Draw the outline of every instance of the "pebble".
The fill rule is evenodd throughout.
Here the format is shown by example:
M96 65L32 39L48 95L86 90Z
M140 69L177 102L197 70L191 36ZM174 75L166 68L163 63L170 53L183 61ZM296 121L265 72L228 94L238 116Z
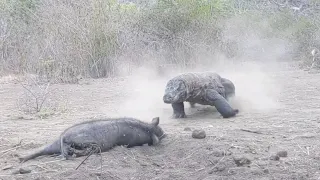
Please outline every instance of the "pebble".
M287 157L288 154L287 151L280 151L276 153L276 155L269 156L271 157L269 158L270 160L279 161L280 159L280 157Z
M213 151L209 154L215 156L215 157L219 157L228 156L232 154L231 152L217 151Z
M233 157L234 161L237 166L242 166L246 165L251 164L251 160L249 158L242 156L240 157Z
M204 130L194 130L192 133L192 137L196 139L202 139L206 137L206 134Z
M269 174L269 170L268 169L264 169L263 172L267 174Z
M280 157L277 155L272 155L271 157L270 155L270 160L272 160L276 161L280 160Z
M1 169L4 170L12 169L14 167L11 165L9 165L4 167Z
M20 169L13 172L12 174L24 174L31 173L31 170L23 168L20 168Z
M220 165L215 166L213 169L212 169L208 171L208 174L211 174L215 172L221 172L225 170L226 168L226 166L222 164Z
M279 153L278 151L276 155L280 157L287 157L288 154L287 151L279 151Z
M259 168L254 166L252 167L251 168L251 173L254 175L262 175L265 173Z

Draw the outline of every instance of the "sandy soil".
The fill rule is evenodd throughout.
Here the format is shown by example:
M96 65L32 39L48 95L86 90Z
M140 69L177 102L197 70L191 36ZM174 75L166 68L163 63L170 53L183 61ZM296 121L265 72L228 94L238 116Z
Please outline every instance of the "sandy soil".
M214 108L198 105L193 110L186 104L187 119L171 119L172 110L170 106L163 103L162 99L165 83L169 76L160 79L144 70L136 76L116 79L83 80L80 84L59 84L51 86L51 93L47 100L57 109L50 109L37 115L31 115L23 114L19 109L18 101L23 95L24 89L18 84L13 83L10 78L2 79L0 86L0 134L0 179L133 179L237 179L264 179L320 179L319 126L320 75L300 70L290 64L284 62L275 64L255 65L244 64L227 71L219 71L222 75L231 79L235 82L237 90L237 98L231 101L233 106L241 110L236 118L223 119ZM67 127L79 122L94 118L112 116L131 116L139 118L145 121L149 121L156 116L160 116L160 124L168 135L158 146L145 146L128 149L121 147L117 147L112 150L101 155L91 155L77 171L75 169L85 157L78 158L70 161L63 161L56 157L41 157L19 164L17 155L26 154L54 140ZM203 139L195 139L191 137L192 132L183 130L187 127L193 129L204 129L207 136ZM288 155L277 160L269 158L280 151L287 151ZM235 159L242 158L251 160L248 164L236 165ZM26 174L11 174L20 168L32 171Z

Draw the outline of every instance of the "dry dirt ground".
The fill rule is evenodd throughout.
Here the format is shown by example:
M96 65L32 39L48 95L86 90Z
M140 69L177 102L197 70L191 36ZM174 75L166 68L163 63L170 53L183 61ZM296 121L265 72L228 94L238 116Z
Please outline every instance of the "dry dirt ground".
M238 116L230 119L223 119L214 108L198 105L193 109L185 105L188 118L176 120L170 118L172 111L170 105L162 104L162 95L167 78L158 79L154 76L147 73L142 73L138 76L113 79L84 80L79 84L55 84L50 87L52 93L47 100L53 104L56 109L50 109L37 115L23 114L19 109L22 105L17 103L23 96L24 89L9 78L1 80L0 89L0 157L0 179L124 179L234 179L238 180L259 179L320 179L320 143L319 138L320 74L306 72L289 63L283 62L271 65L253 66L243 65L221 73L234 81L237 88L237 98L231 101L233 106L240 109ZM89 119L113 116L133 116L149 122L155 116L160 116L160 125L168 135L158 146L145 146L128 149L123 147L117 147L101 155L92 155L76 171L75 169L86 157L81 157L73 160L63 161L56 157L41 157L19 164L17 156L29 153L37 148L53 141L67 127L79 122ZM190 131L184 131L186 127L193 129L204 129L207 137L203 139L193 139ZM277 160L271 158L279 151L287 151L287 157L281 157ZM20 168L31 172L24 174L12 174ZM237 165L236 160L240 158L247 159L247 163Z

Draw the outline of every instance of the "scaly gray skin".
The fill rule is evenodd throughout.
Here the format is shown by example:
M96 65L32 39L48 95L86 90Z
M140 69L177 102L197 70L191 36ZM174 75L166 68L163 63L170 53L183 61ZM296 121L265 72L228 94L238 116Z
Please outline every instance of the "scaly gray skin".
M217 73L211 72L201 72L197 73L185 73L177 76L168 81L163 98L164 103L171 104L173 109L173 118L187 118L184 109L184 102L189 102L192 108L195 104L208 105L215 106L219 113L225 118L233 117L240 111L237 109L233 109L228 102L228 98L235 96L235 87L233 83L228 79L220 77Z
M128 148L136 146L142 146L143 144L154 145L158 144L160 140L166 137L165 133L159 125L159 117L157 117L152 119L152 123L146 123L134 118L113 118L89 121L74 125L64 131L57 140L38 151L24 157L19 158L20 162L24 162L42 155L46 155L61 154L62 157L66 159L70 159L70 156L75 155L76 157L88 155L93 150L97 150L100 152L104 152L113 148L114 146L127 145Z

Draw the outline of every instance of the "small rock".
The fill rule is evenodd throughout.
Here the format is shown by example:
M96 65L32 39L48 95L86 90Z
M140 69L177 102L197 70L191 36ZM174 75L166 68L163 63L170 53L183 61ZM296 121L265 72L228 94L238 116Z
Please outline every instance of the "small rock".
M161 167L161 165L157 163L153 162L152 165L159 167Z
M214 151L210 154L216 157L220 157L224 156L224 152L222 151Z
M9 165L4 167L1 169L4 170L12 169L14 167L11 165Z
M215 157L219 157L228 156L232 154L232 153L228 151L229 152L219 151L213 151L209 154L215 156Z
M214 171L213 170L209 170L208 173L208 174L212 174Z
M233 169L229 169L228 172L228 174L233 175L237 174L235 173L237 172Z
M155 174L157 175L161 174L161 170L159 169L155 169Z
M251 167L251 173L254 175L262 175L263 173L263 172L260 168L256 167Z
M236 165L238 166L242 166L246 165L251 164L251 160L246 157L242 156L243 157L233 157L234 160Z
M149 165L143 162L140 162L140 165L145 167Z
M27 116L16 116L18 117L13 117L13 120L33 120L33 117Z
M218 159L212 159L208 161L213 165L215 165L220 161Z
M268 169L264 169L263 172L267 174L269 174L269 170Z
M268 164L267 160L269 159L267 158L260 158L262 159L258 160L255 162L258 166L263 167L267 166Z
M194 130L192 133L192 137L198 139L202 139L206 137L206 134L204 130Z
M26 174L31 172L31 170L22 168L20 168L20 169L13 172L11 173L14 174Z
M287 157L288 154L287 151L279 151L276 155L280 157Z
M221 172L225 170L226 168L226 166L224 165L219 165L208 171L208 174L211 174L215 172Z
M19 154L15 153L13 153L13 156L16 157L20 157Z
M220 172L225 170L226 168L226 166L224 165L219 165L212 169L214 172L218 172L219 171Z
M280 160L280 157L277 155L272 155L272 157L271 155L269 159L272 160L276 161Z
M191 128L187 127L183 129L185 130L183 131L191 131Z

